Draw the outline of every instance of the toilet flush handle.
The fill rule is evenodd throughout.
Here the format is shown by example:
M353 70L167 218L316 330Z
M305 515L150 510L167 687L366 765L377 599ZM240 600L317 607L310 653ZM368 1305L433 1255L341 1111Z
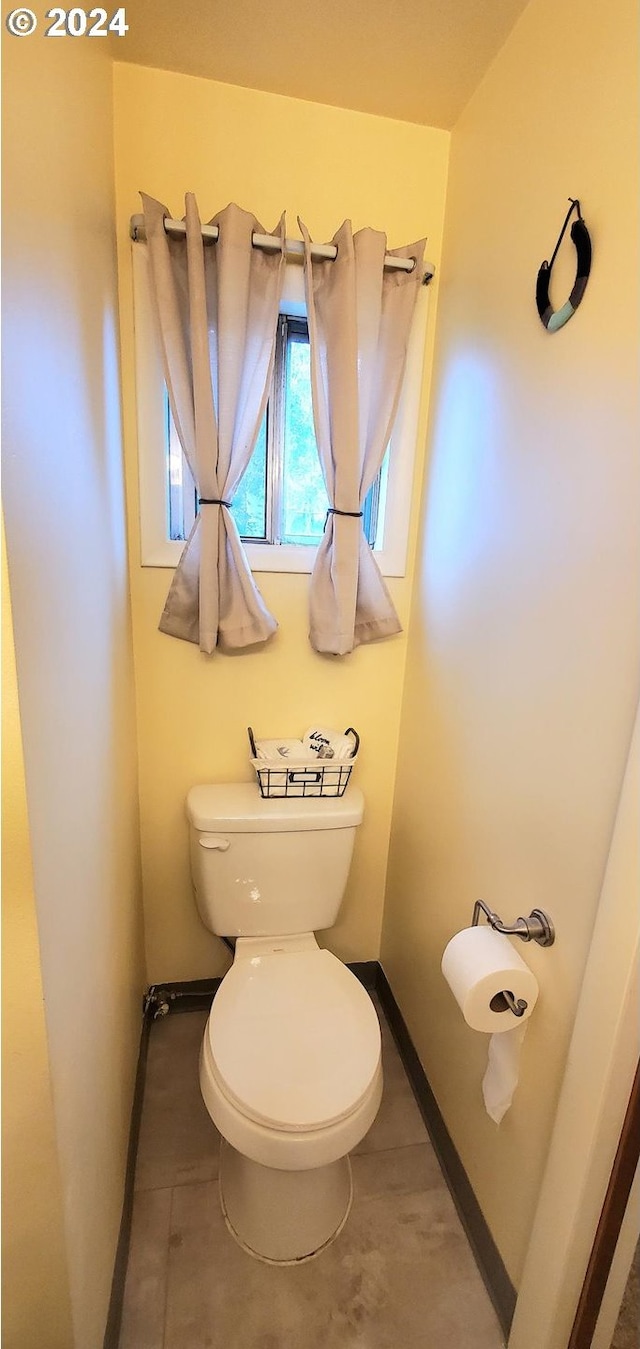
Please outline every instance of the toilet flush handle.
M204 848L211 850L227 851L230 845L230 840L222 836L214 834L201 834L199 837L199 844Z

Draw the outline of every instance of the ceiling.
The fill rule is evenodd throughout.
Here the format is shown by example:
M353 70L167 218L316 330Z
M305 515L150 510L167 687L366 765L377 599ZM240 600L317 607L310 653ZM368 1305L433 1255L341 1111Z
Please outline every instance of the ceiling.
M393 0L392 5L377 0L297 0L295 7L261 0L130 0L125 8L130 32L113 43L116 59L202 77L317 102L448 129L452 126L525 6L528 0Z

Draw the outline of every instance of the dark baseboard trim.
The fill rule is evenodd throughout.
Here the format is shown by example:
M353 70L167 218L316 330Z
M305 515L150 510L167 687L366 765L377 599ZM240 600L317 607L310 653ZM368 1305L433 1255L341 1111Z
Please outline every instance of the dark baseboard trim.
M115 1257L111 1291L103 1344L103 1349L118 1349L121 1326L125 1284L130 1242L135 1183L135 1174L142 1112L149 1038L153 1020L168 1014L208 1009L221 983L221 978L183 982L173 982L151 986L143 1000L141 1035L132 1106L121 1221Z
M122 1214L114 1265L110 1298L103 1344L103 1349L118 1349L120 1337L125 1282L129 1253L133 1207L135 1173L141 1121L149 1037L152 1018L148 1011L143 1010L143 1015L140 1044L134 1088L127 1157Z
M377 988L377 984L380 967L377 961L364 961L362 962L348 962L348 968L369 991L375 991Z
M368 990L377 992L443 1172L481 1273L505 1334L509 1333L517 1296L436 1101L404 1020L383 970L377 961L349 962L348 967ZM152 985L145 997L140 1045L132 1109L122 1214L103 1349L118 1349L133 1210L135 1171L141 1120L149 1036L153 1020L166 1014L165 1010L171 1014L208 1009L221 983L221 978Z
M196 1010L206 1010L211 1004L222 981L221 977L181 982L169 982L151 986L146 996L146 1003L152 1008L152 1019L167 1014L161 1009L165 1008L172 1013ZM373 991L377 986L379 966L377 961L348 962L348 967L368 990Z
M461 1160L449 1133L399 1008L382 967L378 965L375 987L427 1128L435 1151L485 1284L504 1332L508 1336L514 1314L517 1295L478 1202Z

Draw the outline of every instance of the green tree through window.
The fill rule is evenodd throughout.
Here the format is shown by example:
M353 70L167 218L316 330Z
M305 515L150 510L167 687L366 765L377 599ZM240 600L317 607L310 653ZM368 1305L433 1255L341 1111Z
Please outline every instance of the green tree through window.
M329 503L318 456L314 430L310 373L310 350L306 320L282 316L279 323L273 380L267 409L252 458L234 496L233 513L240 534L244 541L317 546L321 539ZM167 441L168 529L170 539L186 539L191 529L197 508L197 494L170 416L167 399ZM379 493L379 478L366 498L363 524L369 541L372 545L376 535Z

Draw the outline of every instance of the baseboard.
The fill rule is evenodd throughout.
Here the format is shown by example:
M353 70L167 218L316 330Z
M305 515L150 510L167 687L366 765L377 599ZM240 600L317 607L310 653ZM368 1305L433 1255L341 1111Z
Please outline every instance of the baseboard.
M508 1335L515 1309L516 1293L507 1272L440 1111L406 1025L383 970L377 961L349 962L348 967L368 990L377 992L439 1161L484 1281L504 1331ZM165 983L151 986L145 998L140 1045L133 1100L122 1214L103 1349L118 1349L130 1239L136 1164L150 1029L153 1020L166 1014L208 1009L221 983L220 977L204 980Z
M517 1295L441 1113L401 1013L382 967L377 965L375 987L437 1156L484 1282L506 1336L508 1336L514 1314Z
M205 1010L210 1006L222 980L218 977L207 979L178 982L169 982L151 986L146 996L146 1005L151 1007L152 1018L166 1014L165 1010L173 1013L195 1010ZM365 987L371 991L376 988L379 968L378 961L349 962L348 967Z
M134 1089L129 1136L122 1213L112 1279L112 1284L103 1345L103 1349L118 1349L121 1325L125 1282L129 1252L133 1206L135 1174L146 1072L147 1053L152 1016L144 1006L140 1042Z
M166 1014L208 1009L221 983L221 978L183 982L173 982L151 986L144 998L140 1044L133 1097L125 1178L122 1214L113 1272L111 1293L102 1349L118 1349L120 1335L126 1275L129 1252L135 1183L135 1175L146 1073L147 1054L151 1025L154 1020Z
M348 962L348 968L369 991L375 991L377 988L378 976L380 969L378 961L365 961L363 962Z

